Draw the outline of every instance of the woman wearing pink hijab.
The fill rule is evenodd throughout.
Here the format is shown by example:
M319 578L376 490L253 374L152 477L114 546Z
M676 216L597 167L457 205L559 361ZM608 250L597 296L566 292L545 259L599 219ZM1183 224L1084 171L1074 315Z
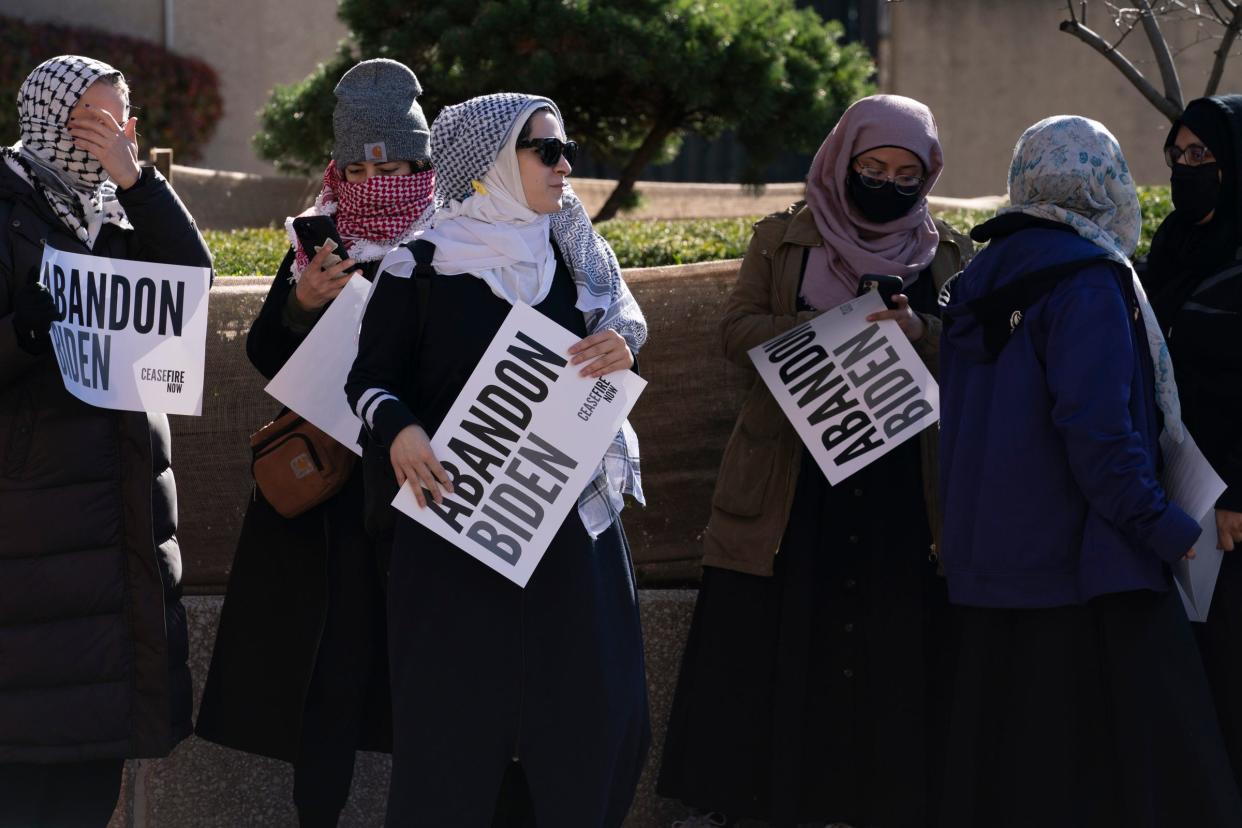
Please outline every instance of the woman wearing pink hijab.
M723 457L705 537L704 574L671 716L658 790L696 809L680 826L724 826L744 817L766 820L775 826L835 822L891 828L932 824L931 756L935 753L938 643L947 601L935 563L934 434L907 442L838 485L831 487L762 382L755 379ZM806 200L758 222L721 325L726 358L750 370L749 349L854 297L865 274L900 276L905 288L877 318L895 319L934 372L939 342L937 291L969 258L970 242L930 216L926 197L944 165L935 122L926 106L907 97L880 95L862 99L848 109L815 155L807 180Z

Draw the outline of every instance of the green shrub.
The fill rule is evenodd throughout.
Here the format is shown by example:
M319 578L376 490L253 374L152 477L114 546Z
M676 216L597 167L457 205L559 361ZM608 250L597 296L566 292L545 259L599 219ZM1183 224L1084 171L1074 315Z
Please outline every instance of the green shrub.
M226 276L274 275L289 247L289 240L283 228L249 228L229 231L204 231L203 235L212 254L216 275Z
M616 219L599 223L596 228L614 248L622 267L651 267L738 258L744 255L757 217L674 220L640 220ZM209 231L204 234L214 256L217 273L222 276L271 275L275 273L288 247L288 240L283 228L262 228L230 231ZM1171 209L1168 187L1141 187L1139 191L1144 220L1139 252L1146 255L1152 233ZM962 233L993 216L993 212L984 210L957 210L937 215Z
M203 61L177 55L150 41L83 28L31 23L0 14L0 140L10 144L18 138L16 95L21 84L36 66L49 58L64 54L78 54L106 62L123 72L130 86L141 147L172 147L175 160L182 163L198 160L215 129L223 109L218 77L213 69Z
M622 267L646 267L683 264L706 261L739 258L745 253L756 217L702 220L637 220L615 219L599 223L596 230L613 246Z
M1173 209L1171 199L1170 188L1166 186L1144 186L1138 187L1138 192L1143 221L1140 239L1136 253L1136 257L1146 256L1150 248L1151 240L1156 230L1163 221Z

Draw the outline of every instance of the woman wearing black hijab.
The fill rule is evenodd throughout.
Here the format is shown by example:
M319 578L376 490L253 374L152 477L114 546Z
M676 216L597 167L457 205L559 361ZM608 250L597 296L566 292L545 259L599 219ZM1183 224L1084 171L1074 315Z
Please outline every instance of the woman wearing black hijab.
M1242 419L1242 235L1242 94L1201 98L1190 103L1165 140L1165 156L1170 165L1174 212L1162 223L1153 240L1144 280L1171 352L1185 423L1211 464L1229 487L1216 503L1217 545L1225 554L1207 622L1196 629L1236 779L1242 787Z

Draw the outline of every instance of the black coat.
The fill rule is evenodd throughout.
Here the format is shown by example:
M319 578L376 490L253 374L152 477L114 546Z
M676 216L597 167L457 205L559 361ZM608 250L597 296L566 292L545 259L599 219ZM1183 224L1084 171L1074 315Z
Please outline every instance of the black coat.
M1242 331L1242 96L1226 95L1191 101L1183 118L1201 140L1208 141L1223 175L1214 217L1205 225L1194 224L1174 211L1159 228L1153 240L1144 281L1167 337L1185 424L1206 457L1228 487L1215 505L1219 509L1242 513ZM1196 625L1200 647L1236 781L1242 789L1242 658L1242 551L1225 552L1206 624ZM1200 539L1199 547L1215 545L1216 537ZM1169 135L1171 140L1181 124L1175 124Z
M1196 100L1188 105L1184 119L1204 141L1210 139L1223 178L1213 219L1205 225L1194 225L1175 211L1161 225L1154 238L1143 280L1166 334L1181 402L1183 419L1204 454L1229 487L1216 507L1242 513L1242 428L1238 422L1242 407L1242 95L1229 95ZM1178 132L1176 123L1170 133L1170 139Z
M589 537L576 509L568 514L524 590L403 514L396 517L390 580L389 622L395 731L387 826L489 826L506 769L516 758L525 770L537 825L619 827L632 800L649 742L649 722L637 598L628 546L620 518L596 539ZM409 423L417 422L434 435L509 312L511 304L495 296L484 281L467 275L434 275L421 299L413 279L383 275L364 316L356 359L345 390L355 411L369 412L371 438L384 447ZM553 287L536 309L581 337L587 331L570 272L559 256Z
M231 571L213 655L196 724L196 735L226 746L291 762L297 760L306 701L314 672L347 669L343 664L317 664L329 601L328 589L345 589L344 604L372 621L373 639L363 642L378 656L366 686L359 750L390 751L391 719L387 680L383 585L387 567L386 544L369 540L364 532L361 464L356 464L347 486L326 502L291 520L277 514L255 488L248 506ZM281 316L293 285L289 280L294 252L290 250L247 337L247 354L258 371L270 380L306 337L286 325ZM350 580L338 579L329 586L331 558L358 553L367 556L366 570ZM371 279L379 262L363 265L364 275Z
M53 353L33 357L17 347L11 315L14 294L21 283L36 279L44 242L66 251L169 264L210 267L210 255L191 217L161 175L145 169L138 183L118 195L134 230L104 225L90 251L58 219L42 196L0 159L0 528L0 762L67 762L106 758L165 756L190 730L190 680L185 612L180 601L181 560L176 535L176 494L170 462L170 435L166 416L94 408L66 392Z

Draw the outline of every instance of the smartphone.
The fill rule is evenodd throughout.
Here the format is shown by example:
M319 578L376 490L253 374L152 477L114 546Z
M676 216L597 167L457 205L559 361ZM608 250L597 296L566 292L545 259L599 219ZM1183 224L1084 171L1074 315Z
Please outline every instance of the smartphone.
M293 218L293 226L294 232L302 248L308 256L313 258L317 251L330 239L335 245L334 254L339 256L338 261L346 257L346 251L334 222L330 216L319 215Z
M864 274L860 279L856 295L860 297L873 290L878 292L883 300L885 305L889 309L895 309L894 296L904 292L904 282L900 277L891 275L873 274Z

